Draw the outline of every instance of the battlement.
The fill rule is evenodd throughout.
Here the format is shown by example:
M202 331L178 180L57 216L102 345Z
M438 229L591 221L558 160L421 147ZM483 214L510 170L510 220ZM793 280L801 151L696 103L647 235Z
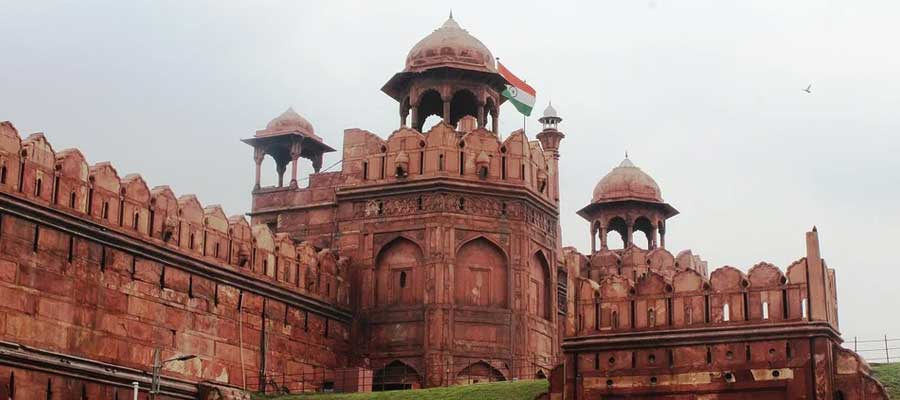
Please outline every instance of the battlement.
M309 297L344 308L349 307L349 283L346 276L348 260L326 250L318 250L308 243L295 243L288 235L274 234L267 225L251 225L241 214L228 217L219 205L203 206L194 194L188 194L177 197L168 186L156 186L151 189L139 174L129 174L122 178L110 162L100 162L90 166L79 149L67 149L56 152L43 133L35 133L22 140L12 122L0 122L0 193L27 200L63 213L101 225L108 230L163 247L272 284Z
M818 255L817 240L814 253L792 263L785 272L770 263L762 262L752 266L746 274L733 266L722 266L705 277L705 263L688 251L682 251L677 259L663 249L645 250L634 247L618 251L602 250L593 255L576 281L574 290L576 314L573 336L614 334L637 331L666 330L724 325L771 324L783 322L822 321L838 329L833 271L810 255ZM825 295L811 294L814 290L822 289ZM815 268L821 268L824 274L815 273Z
M543 150L540 142L536 140L529 141L522 130L517 130L501 141L496 134L482 128L476 128L466 131L459 131L450 125L442 122L435 125L426 133L405 127L396 130L386 140L368 131L357 129L347 129L344 136L343 173L344 183L355 188L363 188L368 185L395 184L401 182L412 182L439 177L458 179L465 182L490 184L495 187L507 187L511 189L525 189L534 196L553 204L558 198L551 183L556 173L551 167L552 155Z

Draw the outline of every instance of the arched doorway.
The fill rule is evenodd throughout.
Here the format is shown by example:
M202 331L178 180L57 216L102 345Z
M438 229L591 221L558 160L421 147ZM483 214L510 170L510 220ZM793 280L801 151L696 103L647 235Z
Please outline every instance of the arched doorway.
M467 243L460 248L457 254L456 261L455 288L455 302L459 305L498 307L507 308L508 281L506 257L500 248L485 238L478 238Z
M422 380L418 373L408 365L398 360L395 360L375 372L373 376L373 382L372 391L404 390L413 389L417 389L422 387Z

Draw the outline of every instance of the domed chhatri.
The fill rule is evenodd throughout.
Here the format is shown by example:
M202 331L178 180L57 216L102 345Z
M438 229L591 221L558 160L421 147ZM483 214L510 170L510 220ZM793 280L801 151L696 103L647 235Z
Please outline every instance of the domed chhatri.
M496 67L493 55L485 45L479 40L460 27L451 15L443 25L417 43L410 51L407 57L405 72L414 71L419 72L429 69L446 66L450 66L481 71L496 72Z
M273 119L266 125L266 129L257 133L257 136L268 134L285 132L288 131L297 131L308 136L316 137L314 129L311 123L291 108L288 108L286 111Z
M593 192L592 203L612 201L629 200L639 200L663 203L663 201L660 188L654 179L637 167L626 157L622 162L597 183Z

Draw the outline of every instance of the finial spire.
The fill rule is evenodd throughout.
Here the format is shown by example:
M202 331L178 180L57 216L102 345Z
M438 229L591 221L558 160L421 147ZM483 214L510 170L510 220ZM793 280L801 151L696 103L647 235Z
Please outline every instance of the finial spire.
M453 14L452 9L451 7L449 14L449 18L452 19L453 19Z
M626 151L625 149L625 158L627 159L629 158L628 153L627 149Z

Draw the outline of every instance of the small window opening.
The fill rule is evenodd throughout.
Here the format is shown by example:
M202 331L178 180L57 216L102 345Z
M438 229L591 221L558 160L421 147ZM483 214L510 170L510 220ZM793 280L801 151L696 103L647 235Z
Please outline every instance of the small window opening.
M133 229L138 230L139 230L140 216L141 215L137 212L136 211L133 217L133 221L132 225Z
M363 174L363 180L368 180L369 165L368 161L364 161L363 164L363 171L362 176Z
M730 321L730 311L729 304L724 304L723 307L723 321L728 322L726 321Z
M108 221L109 215L109 203L106 201L104 201L102 205L102 210L101 215L103 219L107 219Z
M424 202L422 197L420 195L417 199L417 207L420 211L424 209Z
M42 180L41 178L37 178L36 183L34 194L37 198L38 197L41 195L42 187Z
M69 207L74 209L76 206L76 191L75 193L74 191L70 193L69 200Z
M502 156L501 159L501 179L506 180L507 178L507 160L506 156Z
M712 354L711 349L712 348L708 347L706 349L706 360L708 365L711 365L712 363Z
M479 168L479 170L478 175L480 179L486 179L488 175L489 170L488 169L486 166L483 166Z
M655 364L656 360L656 358L654 354L650 354L648 357L648 360L649 364Z
M219 256L220 246L221 245L217 242L214 247L214 257L218 258Z
M420 152L419 161L419 175L424 174L425 156L425 152L423 151Z
M460 210L464 210L465 208L465 198L461 197L460 197L457 202L458 209Z
M655 327L656 325L656 316L655 311L653 308L649 308L647 312L647 316L648 326L651 327Z
M190 233L189 238L189 249L193 250L194 248L195 237L193 233Z
M386 170L386 156L383 155L381 158L381 164L380 175L380 179L384 179L385 178Z
M459 171L460 175L464 175L465 173L465 152L461 151L460 150L459 157Z
M6 184L7 176L7 168L5 164L1 166L0 167L0 184Z
M401 271L399 277L399 282L400 288L405 288L407 283L407 276L405 271Z
M440 171L444 171L444 154L439 154L438 161L438 170Z
M619 327L619 316L617 311L612 311L611 316L611 325L613 329L618 329Z
M801 302L801 315L802 319L807 319L808 317L808 302L806 298L803 298Z
M764 320L768 320L769 318L769 307L767 302L763 302L762 305L762 319Z

